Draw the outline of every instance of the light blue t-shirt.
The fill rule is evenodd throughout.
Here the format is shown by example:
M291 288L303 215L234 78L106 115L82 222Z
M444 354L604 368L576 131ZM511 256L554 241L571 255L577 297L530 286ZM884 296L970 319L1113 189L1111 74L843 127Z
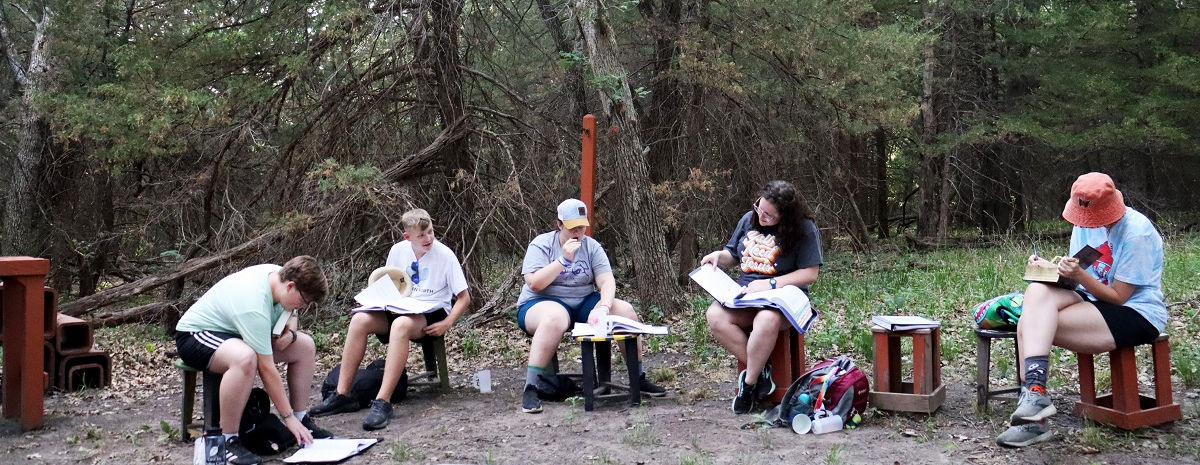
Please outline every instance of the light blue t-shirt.
M535 292L525 283L517 302L518 307L534 297L554 297L573 307L579 306L588 295L595 291L595 276L611 272L611 266L606 253L600 244L591 237L584 236L580 247L576 252L572 264L561 272L552 283L539 292ZM522 274L534 273L562 256L562 250L559 240L560 231L556 230L538 235L528 246L522 269Z
M1101 252L1101 257L1086 271L1104 284L1110 286L1115 279L1135 286L1133 292L1124 305L1136 311L1161 332L1166 328L1167 312L1161 287L1164 251L1161 236L1149 219L1132 208L1127 208L1125 215L1109 231L1106 227L1090 228L1073 227L1069 253L1073 255L1087 244ZM1095 299L1080 284L1079 289Z
M283 306L274 301L268 275L283 268L279 265L263 264L249 267L221 279L206 292L183 314L176 327L176 331L189 332L212 331L237 335L258 354L269 355L273 353L271 339L273 327L284 311Z

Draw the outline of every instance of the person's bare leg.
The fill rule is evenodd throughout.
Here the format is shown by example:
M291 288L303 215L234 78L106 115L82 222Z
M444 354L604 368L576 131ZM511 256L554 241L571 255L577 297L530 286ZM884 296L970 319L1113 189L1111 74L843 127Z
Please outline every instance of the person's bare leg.
M392 323L382 384L376 398L389 401L405 369L410 350L411 340L421 338L427 321L425 315L406 315L399 317Z
M356 312L351 318L344 346L336 391L344 396L349 395L355 374L359 368L364 356L369 335L388 331L386 312Z
M209 362L208 371L223 374L219 389L220 426L224 434L237 434L241 418L257 373L257 354L241 339L227 339L218 348Z
M315 370L315 343L310 335L296 330L296 338L280 350L276 350L273 357L276 362L284 363L286 367L289 398L293 410L297 412L307 412L307 404Z
M556 351L564 332L568 329L571 322L568 312L562 305L552 301L542 301L529 308L525 316L525 329L532 337L528 366L544 368L548 366Z
M614 299L610 313L628 318L641 322L633 306L629 302L619 299ZM643 350L643 341L639 337L638 344L638 351L639 361ZM618 344L619 349L626 358L629 354L625 354L625 344ZM597 310L593 309L592 314L589 314L589 321Z
M773 351L776 342L780 331L786 323L781 313L772 309L759 309L754 316L751 332L748 337L746 367L746 379L749 381L757 379ZM747 310L752 312L756 310Z
M1083 301L1082 297L1072 291L1041 283L1031 283L1026 289L1021 317L1018 321L1017 332L1021 359L1018 363L1020 370L1021 378L1025 379L1025 360L1030 357L1048 356L1058 330L1060 310Z
M707 322L714 339L740 362L746 365L748 360L747 350L749 337L744 328L752 327L754 315L754 311L746 309L728 309L714 301L709 307L706 313Z

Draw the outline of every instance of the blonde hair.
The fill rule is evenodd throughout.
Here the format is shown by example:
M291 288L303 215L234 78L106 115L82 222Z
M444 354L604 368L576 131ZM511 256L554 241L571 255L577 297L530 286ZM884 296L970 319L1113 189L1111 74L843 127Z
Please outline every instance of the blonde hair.
M432 226L432 219L426 210L418 208L415 208L404 213L402 217L402 227L406 230L414 228L423 231Z

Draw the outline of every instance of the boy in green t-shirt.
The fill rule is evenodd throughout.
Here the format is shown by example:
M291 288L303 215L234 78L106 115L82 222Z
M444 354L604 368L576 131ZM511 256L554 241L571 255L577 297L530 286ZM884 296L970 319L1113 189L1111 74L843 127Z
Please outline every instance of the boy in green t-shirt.
M180 357L187 365L223 375L219 390L220 426L226 437L229 463L240 465L261 463L261 458L244 447L237 437L240 421L256 375L262 380L264 388L288 429L301 444L310 444L314 438L332 437L331 433L315 426L311 417L306 415L307 402L315 369L315 343L308 334L296 331L295 315L291 316L281 334L273 336L274 323L283 319L285 312L293 312L323 299L328 291L327 279L312 256L297 256L281 266L271 264L251 266L221 279L185 312L177 325L176 344ZM285 393L282 377L274 365L278 362L287 364L288 389Z

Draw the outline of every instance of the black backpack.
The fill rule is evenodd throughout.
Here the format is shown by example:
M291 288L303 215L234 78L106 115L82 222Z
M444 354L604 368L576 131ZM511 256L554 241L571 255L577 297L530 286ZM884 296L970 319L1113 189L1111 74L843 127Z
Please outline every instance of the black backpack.
M375 398L382 386L384 373L385 360L376 360L356 372L350 391L348 396L358 401L360 408L366 408ZM336 391L340 370L340 363L333 367L323 383L321 393L323 399L327 399ZM408 379L407 371L403 371L396 387L393 391L390 401L395 404L405 399L407 395Z
M256 387L252 389L242 416L239 429L239 441L250 451L261 456L273 455L286 450L296 445L297 441L292 433L276 415L271 412L271 404L268 394L261 388Z
M558 374L551 376L547 376L544 374L538 374L535 386L540 399L548 401L560 402L574 396L578 395L583 392L578 385L566 375Z

